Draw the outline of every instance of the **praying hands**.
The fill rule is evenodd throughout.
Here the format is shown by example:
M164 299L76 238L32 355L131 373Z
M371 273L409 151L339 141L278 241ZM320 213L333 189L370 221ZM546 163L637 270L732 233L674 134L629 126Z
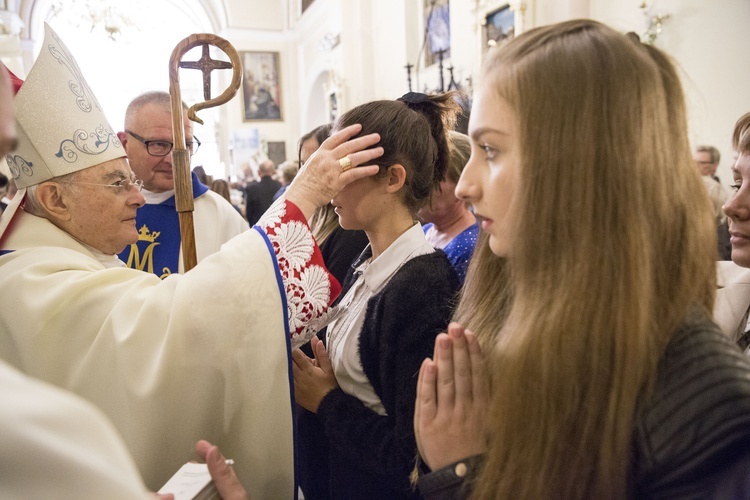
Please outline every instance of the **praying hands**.
M338 387L330 359L323 343L319 338L313 336L311 345L315 358L311 359L298 349L293 352L293 371L295 398L298 404L312 413L316 413L321 402L328 393Z
M414 423L415 432L419 453L423 460L433 471L463 459L485 452L487 445L486 433L489 407L488 381L481 349L475 335L458 323L450 323L447 334L442 332L436 339L433 359L425 359L421 367L417 389Z

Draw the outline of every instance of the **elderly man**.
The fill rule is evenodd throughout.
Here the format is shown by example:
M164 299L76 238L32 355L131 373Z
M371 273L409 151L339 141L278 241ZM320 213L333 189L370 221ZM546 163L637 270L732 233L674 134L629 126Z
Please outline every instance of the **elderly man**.
M129 267L153 273L163 278L173 273L184 271L178 215L175 207L174 184L172 169L173 134L170 97L167 92L151 91L136 97L128 106L125 117L125 130L118 133L118 137L126 151L130 166L136 176L143 180L143 193L146 203L137 213L136 221L139 237L136 243L127 246L119 256ZM192 173L196 251L198 261L219 250L220 246L236 235L248 229L248 224L236 210L224 199L199 182L196 175ZM187 117L187 106L183 107L184 132L187 149L191 155L197 152L200 142L194 137L192 123Z
M92 401L115 423L148 486L156 490L180 465L192 457L191 444L201 437L212 441L235 460L237 474L252 498L291 498L294 494L290 346L303 342L321 325L315 323L341 288L326 272L305 219L348 183L375 173L378 167L347 168L360 165L382 154L382 148L369 148L380 139L374 134L350 140L361 128L352 126L331 137L307 164L284 198L274 205L255 228L238 235L188 273L171 275L164 279L125 267L115 254L138 238L135 216L144 199L140 193L141 181L130 171L123 150L69 51L47 25L43 50L16 98L18 147L7 159L20 191L0 221L0 287L7 291L0 312L0 357L30 375L68 389Z
M0 399L13 403L0 406L0 439L5 451L0 457L0 468L3 472L3 479L0 483L0 498L50 498L54 497L144 499L153 497L146 489L134 463L119 435L108 420L91 404L70 393L23 375L0 360ZM217 449L202 441L197 444L196 451L207 464L210 474L223 498L240 498L245 492L236 477ZM0 159L15 148L16 138L11 89L4 65L0 64Z

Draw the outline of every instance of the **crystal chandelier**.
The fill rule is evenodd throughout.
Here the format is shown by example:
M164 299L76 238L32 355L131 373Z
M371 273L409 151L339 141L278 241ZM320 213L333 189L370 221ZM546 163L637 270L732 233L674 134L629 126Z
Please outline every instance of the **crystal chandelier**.
M116 41L122 37L124 31L137 26L128 15L126 11L134 12L138 8L132 1L126 2L115 0L54 0L52 8L51 17L58 17L64 19L76 28L88 29L92 33L98 30L102 30L110 40Z
M641 37L642 41L653 46L663 30L664 23L671 17L670 14L657 11L654 4L649 6L644 0L639 7L641 10L646 20L646 29Z

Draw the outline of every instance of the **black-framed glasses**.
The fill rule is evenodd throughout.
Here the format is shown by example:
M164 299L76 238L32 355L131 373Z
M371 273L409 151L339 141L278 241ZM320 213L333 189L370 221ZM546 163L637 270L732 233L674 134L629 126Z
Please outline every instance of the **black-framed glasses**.
M148 140L128 130L124 131L145 145L148 153L153 156L162 157L166 156L170 153L174 146L172 142L163 140ZM189 152L192 155L196 154L201 144L197 137L193 137L192 142L186 142L186 148Z
M143 187L144 181L132 175L130 179L124 178L118 180L110 184L93 183L74 181L69 181L59 182L62 184L74 184L98 186L111 188L115 189L115 193L118 194L129 193L134 186L140 193Z

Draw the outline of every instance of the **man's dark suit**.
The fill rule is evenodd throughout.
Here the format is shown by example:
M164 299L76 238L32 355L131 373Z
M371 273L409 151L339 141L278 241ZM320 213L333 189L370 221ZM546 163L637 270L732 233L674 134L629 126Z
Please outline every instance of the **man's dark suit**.
M246 217L250 225L253 226L270 206L273 200L273 196L281 186L281 183L273 179L269 176L263 176L259 182L252 183L246 187Z

